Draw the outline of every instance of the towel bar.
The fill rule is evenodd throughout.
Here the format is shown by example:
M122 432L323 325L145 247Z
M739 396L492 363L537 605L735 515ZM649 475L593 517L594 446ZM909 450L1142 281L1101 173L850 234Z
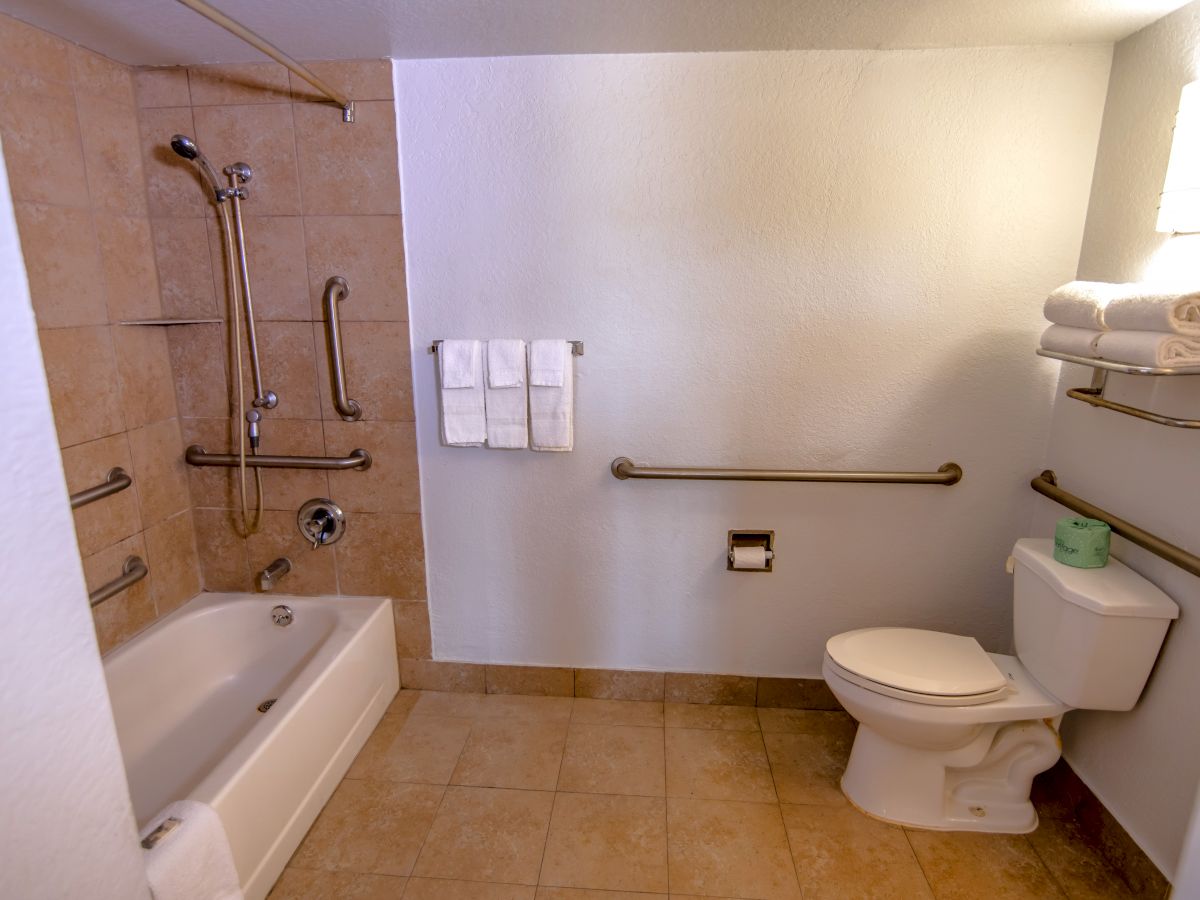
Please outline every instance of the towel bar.
M320 469L328 470L369 469L372 463L372 458L369 452L362 448L353 450L347 457L328 457L261 455L248 455L245 459L245 465L250 468ZM210 454L201 445L192 444L185 450L185 461L192 466L237 467L241 464L238 454Z
M567 342L572 345L572 356L582 357L584 354L584 341L580 340L572 340ZM439 339L432 342L428 349L428 353L436 353L443 341Z
M132 478L120 467L114 467L107 474L104 482L70 495L71 508L76 509L126 489L132 484Z
M124 562L121 575L89 593L90 606L94 608L119 593L148 576L148 568L144 562L139 556L131 555Z
M1110 371L1125 374L1159 376L1200 375L1200 366L1176 367L1172 368L1140 366L1075 356L1038 348L1037 354L1044 357L1091 367L1093 371L1092 383L1086 388L1071 388L1066 391L1067 396L1087 403L1095 407L1106 409L1166 426L1190 429L1200 429L1200 419L1191 419L1171 417L1113 401L1103 397Z
M707 480L797 482L886 483L925 484L950 486L959 482L963 476L963 469L954 462L945 463L935 472L820 471L683 467L657 467L638 465L626 457L618 457L611 463L611 471L614 477L621 480L631 479Z

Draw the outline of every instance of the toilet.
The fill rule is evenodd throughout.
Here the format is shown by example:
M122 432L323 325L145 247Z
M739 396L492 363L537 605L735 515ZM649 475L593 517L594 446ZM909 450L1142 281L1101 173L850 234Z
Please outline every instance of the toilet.
M1073 709L1125 711L1135 706L1155 661L1170 621L1180 615L1177 605L1157 587L1113 558L1101 569L1072 568L1054 560L1052 539L1018 539L1012 555L1015 656L987 652L971 637L904 627L862 628L829 638L822 669L829 688L859 725L841 787L849 800L861 810L884 821L930 829L1022 833L1036 829L1038 819L1029 797L1033 776L1055 764L1062 750L1057 727L1063 714Z

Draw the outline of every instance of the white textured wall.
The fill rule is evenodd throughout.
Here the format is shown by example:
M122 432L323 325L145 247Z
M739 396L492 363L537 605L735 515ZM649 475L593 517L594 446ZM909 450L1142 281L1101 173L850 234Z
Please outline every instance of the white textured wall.
M1042 463L1056 366L1033 356L1043 296L1076 268L1110 57L1107 46L887 52L834 51L489 59L397 62L396 75L423 504L435 651L438 659L800 676L817 675L826 637L860 625L905 624L973 633L995 650L1008 648L1011 585L1002 568L1013 541L1028 529L1033 501L1025 483ZM435 361L424 349L432 339L465 336L560 337L588 342L578 369L576 452L566 454L449 449L438 446ZM607 467L620 454L651 464L930 470L953 458L967 477L958 487L617 482ZM725 572L725 532L732 528L775 529L778 553L774 575Z
M0 403L6 414L0 433L0 459L4 459L5 515L8 522L0 548L0 568L6 587L0 594L0 797L3 807L0 852L0 895L25 900L72 900L83 897L101 900L132 900L149 896L122 762L88 604L44 372L3 162L0 156L0 348L6 374L0 385Z
M1115 553L1170 594L1182 606L1182 617L1172 628L1147 692L1133 713L1071 713L1064 722L1065 753L1070 763L1168 876L1175 870L1200 773L1200 718L1195 713L1200 671L1200 580L1119 539ZM1122 281L1155 276L1200 278L1200 236L1171 237L1154 232L1157 202L1168 160L1172 127L1182 85L1200 77L1200 2L1193 3L1116 46L1079 271L1081 278ZM1048 461L1065 488L1193 552L1200 552L1200 476L1200 435L1136 420L1066 398L1060 389L1055 403ZM1112 376L1109 397L1172 414L1200 417L1200 379L1158 379ZM1067 511L1038 497L1036 533L1051 535L1054 520ZM1060 387L1086 386L1091 371L1066 366Z

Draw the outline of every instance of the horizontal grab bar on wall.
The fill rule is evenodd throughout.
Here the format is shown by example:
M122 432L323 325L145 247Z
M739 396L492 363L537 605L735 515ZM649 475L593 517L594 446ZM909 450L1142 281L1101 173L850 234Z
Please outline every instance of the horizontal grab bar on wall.
M371 467L372 458L369 452L362 448L353 450L347 457L284 456L274 455L246 455L245 464L248 468L267 468L345 470L354 469L365 470ZM191 465L201 467L239 467L240 461L238 454L210 454L201 445L190 445L185 452L185 461Z
M1052 470L1046 470L1031 481L1031 487L1037 492L1082 515L1108 523L1113 532L1192 574L1200 576L1200 557L1174 545L1143 529L1058 487L1056 473Z
M126 558L121 575L88 594L91 607L95 607L119 593L125 590L148 575L148 568L142 559L134 554Z
M129 487L133 483L131 478L121 467L115 467L108 472L104 482L70 495L71 508L76 509L108 496L115 494Z
M935 472L814 471L685 467L658 467L639 465L624 456L612 461L611 470L615 478L622 479L715 480L743 481L872 483L928 484L949 486L958 483L963 477L963 469L954 462L945 463Z

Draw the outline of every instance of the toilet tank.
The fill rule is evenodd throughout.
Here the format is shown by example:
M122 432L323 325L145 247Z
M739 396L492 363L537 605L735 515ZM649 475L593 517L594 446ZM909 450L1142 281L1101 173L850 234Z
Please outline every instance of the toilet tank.
M1098 570L1076 568L1054 561L1052 539L1022 538L1014 546L1014 632L1016 655L1040 685L1073 709L1129 710L1136 704L1155 661L1170 621L1179 616L1179 608L1163 591L1114 558Z

